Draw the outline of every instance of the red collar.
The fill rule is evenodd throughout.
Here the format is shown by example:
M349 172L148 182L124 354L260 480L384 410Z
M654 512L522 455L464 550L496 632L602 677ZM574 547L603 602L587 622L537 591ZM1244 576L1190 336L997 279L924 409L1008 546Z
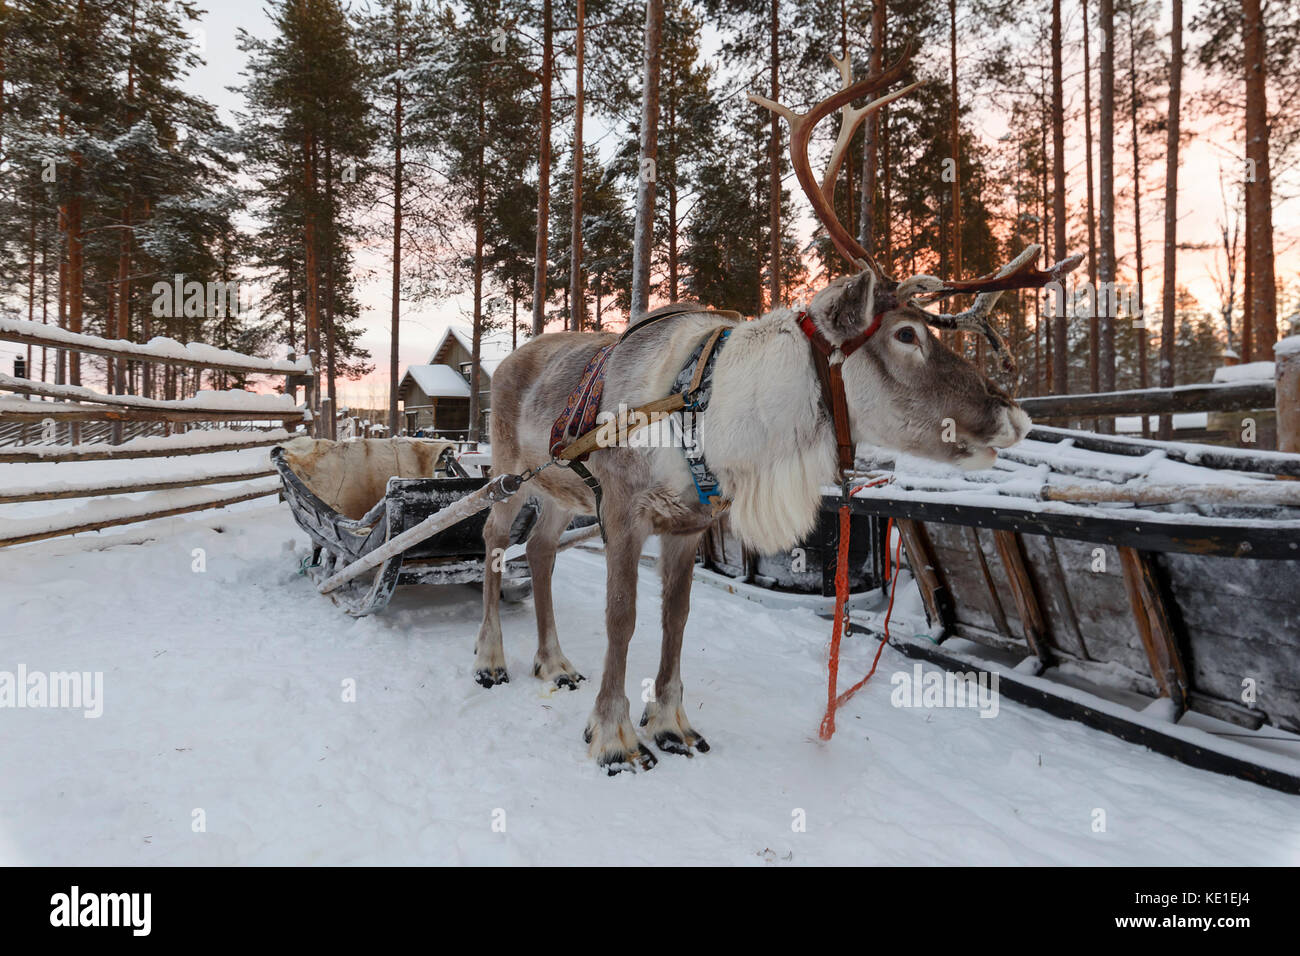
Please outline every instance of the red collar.
M862 333L837 346L832 345L817 328L805 310L798 315L799 326L812 345L813 362L821 387L823 402L832 419L837 451L837 462L841 477L853 468L854 460L854 444L852 440L847 401L842 373L842 360L860 348L880 327L884 313L876 313L871 323ZM830 357L838 350L842 359L832 362Z
M798 321L799 327L819 351L824 355L828 356L837 348L829 342L815 325L807 312L799 312ZM860 334L841 343L838 347L842 355L846 358L862 347L873 334L880 328L884 313L879 311L873 317L871 324Z

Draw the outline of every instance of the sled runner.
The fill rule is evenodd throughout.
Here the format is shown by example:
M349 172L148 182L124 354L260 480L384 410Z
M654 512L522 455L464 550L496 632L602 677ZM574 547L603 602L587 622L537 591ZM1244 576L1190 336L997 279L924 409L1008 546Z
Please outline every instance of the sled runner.
M398 584L446 584L483 582L485 557L482 533L487 511L466 499L493 496L502 478L472 477L457 462L452 444L401 438L342 442L300 438L272 449L270 458L282 478L283 494L299 526L312 539L313 553L300 569L350 615L359 617L384 610ZM532 590L526 560L506 552L501 596L508 601L522 601ZM449 509L463 501L467 513L442 530L389 554L388 543L441 513L456 517ZM511 543L524 541L537 515L536 507L526 503L512 530ZM341 571L369 557L382 557L372 573L368 568L345 582L335 583Z

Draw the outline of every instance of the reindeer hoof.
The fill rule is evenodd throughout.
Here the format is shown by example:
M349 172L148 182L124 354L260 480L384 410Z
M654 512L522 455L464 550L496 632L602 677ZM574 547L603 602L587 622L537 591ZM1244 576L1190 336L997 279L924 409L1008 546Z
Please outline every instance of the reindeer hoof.
M567 659L560 657L556 662L544 662L540 660L534 661L533 675L542 680L550 681L556 689L577 690L580 682L586 679L584 675L579 674Z
M621 772L638 770L647 771L653 768L657 763L657 759L645 745L640 745L635 753L624 751L604 756L599 762L599 766L606 769L608 776L614 776Z
M693 743L687 743L676 733L669 731L664 731L655 736L655 743L662 750L671 754L693 757L695 749L702 753L707 753L710 748L705 738L694 738Z
M475 679L478 684L485 688L490 688L496 685L509 682L509 677L505 668L501 667L479 669L475 673Z
M711 749L708 742L686 723L680 707L664 708L652 701L647 706L640 721L641 728L650 725L650 732L657 747L667 753L692 757L695 752L706 753Z

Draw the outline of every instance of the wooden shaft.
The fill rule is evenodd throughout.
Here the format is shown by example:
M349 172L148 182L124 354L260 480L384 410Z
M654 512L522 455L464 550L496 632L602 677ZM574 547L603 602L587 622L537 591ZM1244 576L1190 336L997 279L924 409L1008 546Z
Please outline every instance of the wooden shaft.
M617 423L617 438L620 443L625 440L627 435L667 414L681 409L684 405L684 400L681 394L675 394L670 396L647 403L620 416ZM564 448L557 456L560 460L571 461L588 454L609 443L608 425L603 425L589 431ZM636 418L635 424L629 429L628 421Z
M330 577L319 586L320 593L327 593L396 556L408 548L489 507L496 502L508 499L523 485L518 475L503 474L497 476L486 485L437 512L398 535ZM486 555L484 560L491 560L492 556Z

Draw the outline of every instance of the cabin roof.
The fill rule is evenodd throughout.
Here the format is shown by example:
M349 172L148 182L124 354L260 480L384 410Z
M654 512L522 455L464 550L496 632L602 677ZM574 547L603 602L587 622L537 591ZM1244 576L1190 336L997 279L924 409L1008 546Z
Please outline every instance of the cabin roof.
M472 353L473 345L471 336L455 326L448 326L432 352L429 362L434 365L450 364L450 353L453 342L458 344L468 353ZM490 379L496 368L504 358L511 353L510 342L485 336L480 343L480 369Z
M429 397L456 398L468 398L470 394L470 387L458 370L444 364L409 365L399 387L399 394L406 395L408 381L412 381Z

